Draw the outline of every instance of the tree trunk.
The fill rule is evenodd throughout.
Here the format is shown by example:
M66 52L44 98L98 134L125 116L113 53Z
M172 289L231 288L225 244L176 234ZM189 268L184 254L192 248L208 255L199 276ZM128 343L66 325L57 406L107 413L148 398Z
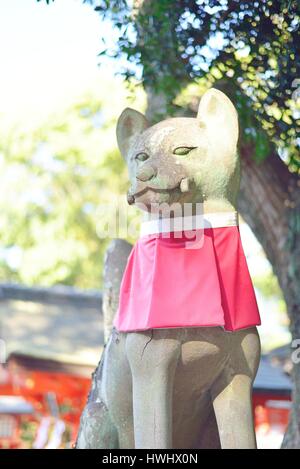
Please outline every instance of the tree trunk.
M252 147L241 144L240 148L242 165L242 175L239 210L245 220L252 229L263 248L270 262L277 277L285 299L290 320L290 328L293 340L300 339L300 205L300 189L299 178L294 174L290 173L285 163L275 154L271 154L266 160L259 164L254 161ZM299 363L294 363L293 372L294 385L292 410L289 425L283 443L283 448L300 448L300 368Z
M256 162L254 157L255 153L253 147L242 142L240 146L242 173L239 201L239 211L254 233L263 248L277 278L285 300L290 321L290 329L293 342L300 339L300 181L297 176L289 171L286 165L274 151L261 163ZM282 447L292 449L300 449L300 364L294 362L292 375L294 384L292 408L288 428L285 435Z

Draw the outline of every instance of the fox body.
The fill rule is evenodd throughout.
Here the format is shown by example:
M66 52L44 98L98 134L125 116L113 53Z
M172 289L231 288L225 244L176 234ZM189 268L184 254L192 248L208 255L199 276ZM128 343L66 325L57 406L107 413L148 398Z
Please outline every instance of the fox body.
M167 328L121 332L115 329L111 333L98 368L88 403L83 414L77 447L132 448L256 448L252 411L251 392L260 357L260 345L256 327L251 327L228 333L221 327L191 327ZM138 205L147 215L158 209L164 215L161 205L166 206L202 203L203 213L223 213L235 211L239 186L239 161L237 152L238 130L238 120L236 111L230 100L218 90L211 89L202 96L197 118L172 118L151 126L142 114L132 109L127 109L121 114L117 126L117 139L120 150L127 163L131 185L128 194L128 203ZM111 248L105 275L113 276L117 265L120 260L119 247ZM117 309L106 307L106 323L110 325Z

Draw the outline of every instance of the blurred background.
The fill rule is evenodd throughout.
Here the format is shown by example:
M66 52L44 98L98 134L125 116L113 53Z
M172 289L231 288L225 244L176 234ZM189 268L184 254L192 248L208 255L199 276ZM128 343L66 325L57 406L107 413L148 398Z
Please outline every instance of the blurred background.
M175 71L169 42L165 37L166 8L172 8L172 2L162 2L162 11L156 11L151 2L146 2L146 12L140 12L140 23L132 13L132 2L108 2L9 0L0 3L0 347L2 356L0 374L0 447L65 447L71 447L76 438L80 415L89 390L91 373L99 360L103 344L101 301L103 256L110 239L104 239L99 232L99 217L106 218L99 206L119 197L124 201L128 185L126 168L117 148L115 134L116 120L124 107L129 106L148 113L154 120L164 102L173 103L173 108L165 107L163 112L176 113L183 108L193 111L203 91L214 83L227 89L239 72L244 81L240 82L239 109L243 119L245 141L251 144L251 133L255 132L254 160L261 173L272 173L265 165L271 148L277 148L280 159L294 179L299 170L295 140L295 122L299 115L299 94L276 103L264 84L280 69L274 43L254 45L253 58L245 40L245 32L251 37L249 25L240 21L239 28L231 23L233 50L216 65L215 60L228 47L218 14L242 13L238 2L180 2L181 28L175 41L182 59ZM282 278L288 275L285 263L285 275L272 260L280 251L266 255L266 247L272 240L261 244L263 226L249 221L242 211L241 235L262 318L262 326L258 328L262 342L263 359L254 390L254 403L259 447L279 447L287 425L291 404L290 322ZM248 199L248 211L264 211L264 199L279 191L275 180L270 182L269 193L261 191L249 174L249 179L241 186L251 185L253 208ZM275 28L292 34L299 17L281 4L277 18L273 15L274 31L265 30L280 40ZM151 74L156 65L150 51L158 46L150 40L149 26L154 30L159 21L158 35L169 58L154 54L159 65L157 75L161 81L156 83ZM256 28L260 18L255 18L258 1L243 8L244 15L252 8L252 30ZM291 65L297 60L291 58L289 90L297 93L297 76ZM246 111L253 103L259 116L254 125ZM142 45L138 41L137 30L145 25L144 18L148 18ZM195 30L201 33L201 52L197 51ZM201 26L201 15L210 15L210 25ZM170 69L161 67L165 59L170 61ZM156 110L154 94L162 99ZM263 58L260 67L255 61L260 53ZM133 207L128 216L138 217ZM273 217L280 217L283 212L277 211ZM296 210L293 202L286 208ZM247 205L242 195L242 209ZM184 42L188 30L190 41ZM261 2L267 8L271 2ZM146 73L150 63L152 72ZM172 17L166 23L172 26Z

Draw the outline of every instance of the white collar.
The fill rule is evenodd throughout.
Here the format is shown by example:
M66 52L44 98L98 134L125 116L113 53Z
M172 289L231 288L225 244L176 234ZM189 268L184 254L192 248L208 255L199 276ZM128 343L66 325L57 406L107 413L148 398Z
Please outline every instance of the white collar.
M163 233L188 231L197 229L214 228L233 226L238 226L238 212L221 212L219 213L211 213L199 215L169 218L158 218L142 222L141 227L141 236Z

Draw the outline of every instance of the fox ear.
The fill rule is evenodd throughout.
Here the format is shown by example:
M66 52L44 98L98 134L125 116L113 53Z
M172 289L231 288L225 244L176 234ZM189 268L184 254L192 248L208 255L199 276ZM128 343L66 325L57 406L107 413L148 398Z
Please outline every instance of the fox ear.
M130 108L126 108L121 114L118 120L116 132L118 145L122 155L126 160L131 138L141 133L149 127L149 123L143 114L135 110Z
M205 92L201 99L198 110L197 118L203 127L204 125L210 132L214 134L215 138L224 139L223 143L228 145L228 148L235 149L237 144L239 131L238 126L238 116L235 107L228 97L222 92L214 88L212 88Z

